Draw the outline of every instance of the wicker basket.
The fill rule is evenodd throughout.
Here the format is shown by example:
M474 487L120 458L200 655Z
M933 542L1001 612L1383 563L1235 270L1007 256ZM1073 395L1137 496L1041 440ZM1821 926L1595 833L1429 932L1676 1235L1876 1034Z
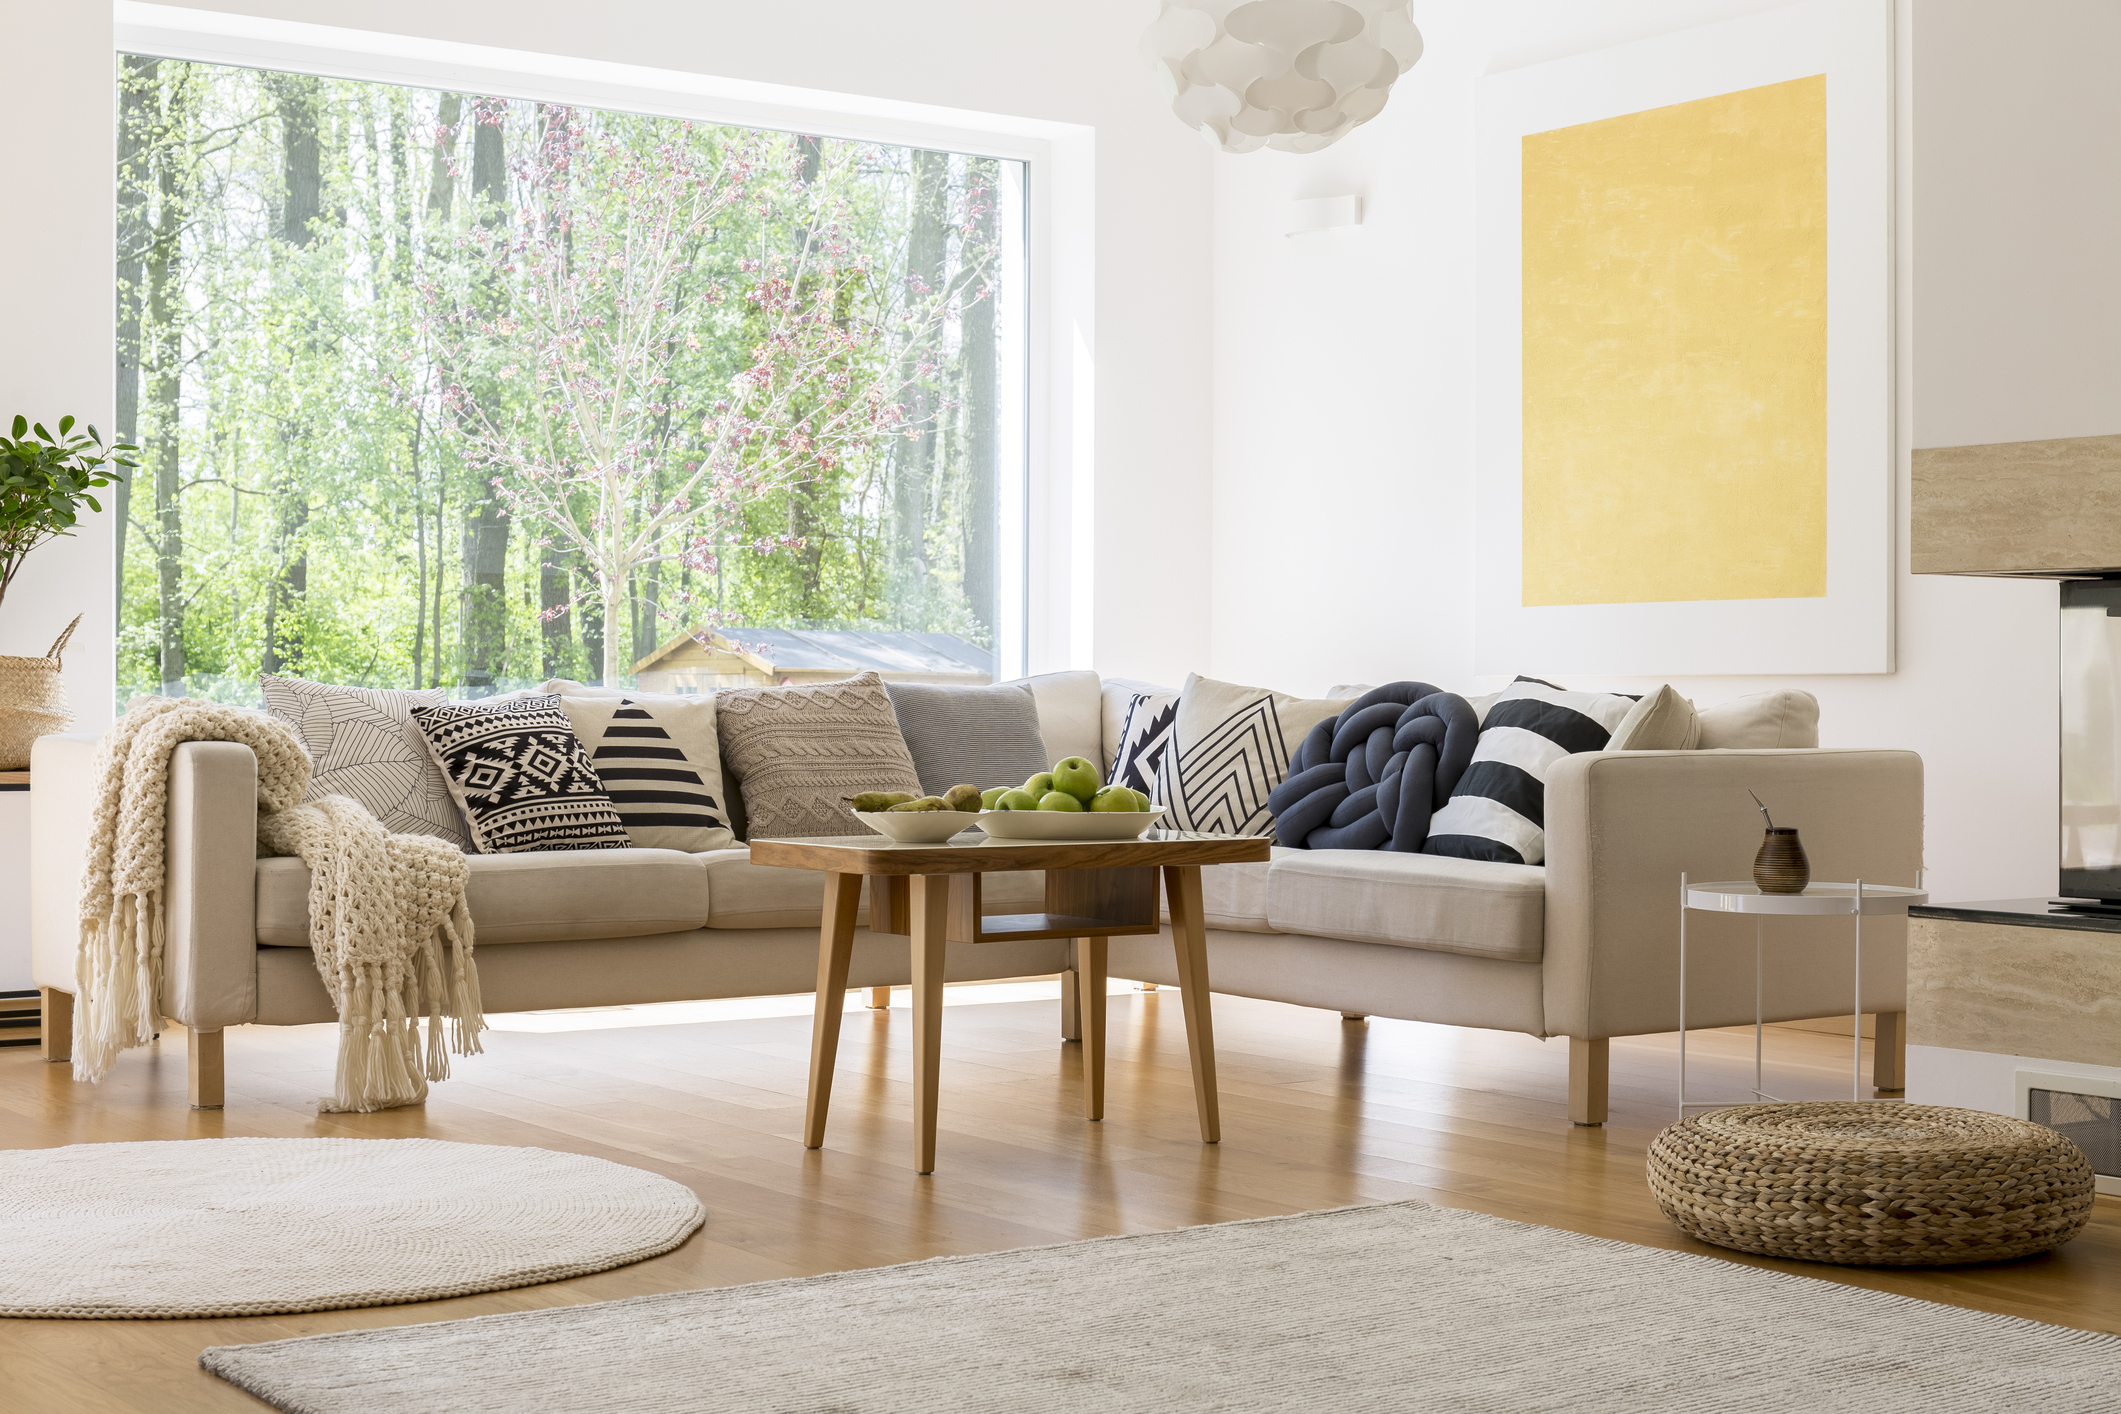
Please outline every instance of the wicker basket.
M2079 1146L2053 1129L2024 1120L1964 1109L1891 1103L1819 1102L1737 1106L1690 1117L1663 1130L1649 1147L1648 1184L1663 1211L1682 1231L1706 1243L1764 1255L1852 1265L1943 1265L2011 1259L2052 1249L2076 1236L2091 1219L2094 1173Z
M43 657L0 656L0 770L20 770L29 767L32 743L39 736L66 731L73 721L64 690L60 654L82 618L78 614Z

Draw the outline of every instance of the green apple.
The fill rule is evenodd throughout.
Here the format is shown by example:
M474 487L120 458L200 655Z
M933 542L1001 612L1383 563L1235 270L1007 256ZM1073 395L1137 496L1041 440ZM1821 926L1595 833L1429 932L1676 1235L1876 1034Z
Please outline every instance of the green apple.
M1090 802L1089 809L1094 812L1140 813L1148 808L1139 793L1126 786L1112 785L1100 789Z
M1055 790L1049 792L1038 801L1037 808L1044 811L1083 812L1085 807L1081 799L1065 791Z
M1038 797L1023 789L1010 789L1004 791L997 799L994 809L1005 811L1037 810L1041 803Z
M997 803L1001 796L1014 789L1009 787L994 787L981 792L981 808L985 810L993 810L999 808Z
M1042 797L1054 789L1054 779L1051 772L1043 772L1033 776L1025 782L1021 788L1035 797Z
M1086 803L1096 796L1102 784L1098 768L1087 759L1079 756L1071 756L1056 763L1052 773L1054 789L1065 792Z

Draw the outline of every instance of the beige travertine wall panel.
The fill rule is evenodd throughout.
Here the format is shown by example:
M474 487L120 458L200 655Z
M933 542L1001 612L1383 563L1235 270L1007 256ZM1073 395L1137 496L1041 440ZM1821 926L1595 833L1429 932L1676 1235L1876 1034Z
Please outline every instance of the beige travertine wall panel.
M1912 1044L2102 1065L2121 1065L2121 936L2110 933L1913 918L1908 929L1908 1040Z
M1916 573L1999 574L2060 574L2121 567L2121 434L1914 450L1912 454L1911 569Z

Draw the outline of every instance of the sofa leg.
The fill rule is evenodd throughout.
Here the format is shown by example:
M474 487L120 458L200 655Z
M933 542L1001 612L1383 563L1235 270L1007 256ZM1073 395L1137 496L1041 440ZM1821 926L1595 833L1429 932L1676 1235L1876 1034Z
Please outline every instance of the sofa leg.
M888 986L869 987L869 999L866 1006L870 1009L889 1009L892 989Z
M71 1060L71 1036L73 1025L74 995L54 988L41 988L41 1041L43 1058L48 1062L65 1062Z
M1343 1022L1362 1022L1368 1020L1368 1015L1363 1013L1341 1012L1340 1017Z
M1592 1126L1605 1124L1608 1115L1609 1040L1605 1038L1588 1039L1569 1037L1569 1117L1575 1125Z
M45 1000L45 1013L38 1024L45 1046L45 1060L72 1060L74 1056L74 994L54 988L38 988L38 992Z
M1907 1029L1905 1012L1881 1013L1875 1015L1874 1038L1874 1088L1880 1091L1905 1091Z
M1059 973L1061 984L1061 1036L1064 1041L1082 1041L1080 975L1075 969L1071 968Z
M208 1031L188 1029L187 1064L187 1079L190 1106L195 1109L220 1109L224 1107L224 1061L223 1032L219 1029Z

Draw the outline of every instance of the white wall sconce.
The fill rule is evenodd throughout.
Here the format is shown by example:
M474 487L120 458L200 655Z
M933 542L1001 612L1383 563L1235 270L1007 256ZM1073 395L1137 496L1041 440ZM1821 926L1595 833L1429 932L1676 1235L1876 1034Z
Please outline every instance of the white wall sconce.
M1363 220L1363 198L1356 194L1324 197L1297 199L1290 203L1284 234L1290 237L1333 230L1359 227Z
M1141 50L1154 64L1177 117L1226 152L1249 152L1265 147L1300 153L1321 150L1382 110L1392 84L1419 60L1424 46L1407 0L1161 0L1161 12L1142 37Z

